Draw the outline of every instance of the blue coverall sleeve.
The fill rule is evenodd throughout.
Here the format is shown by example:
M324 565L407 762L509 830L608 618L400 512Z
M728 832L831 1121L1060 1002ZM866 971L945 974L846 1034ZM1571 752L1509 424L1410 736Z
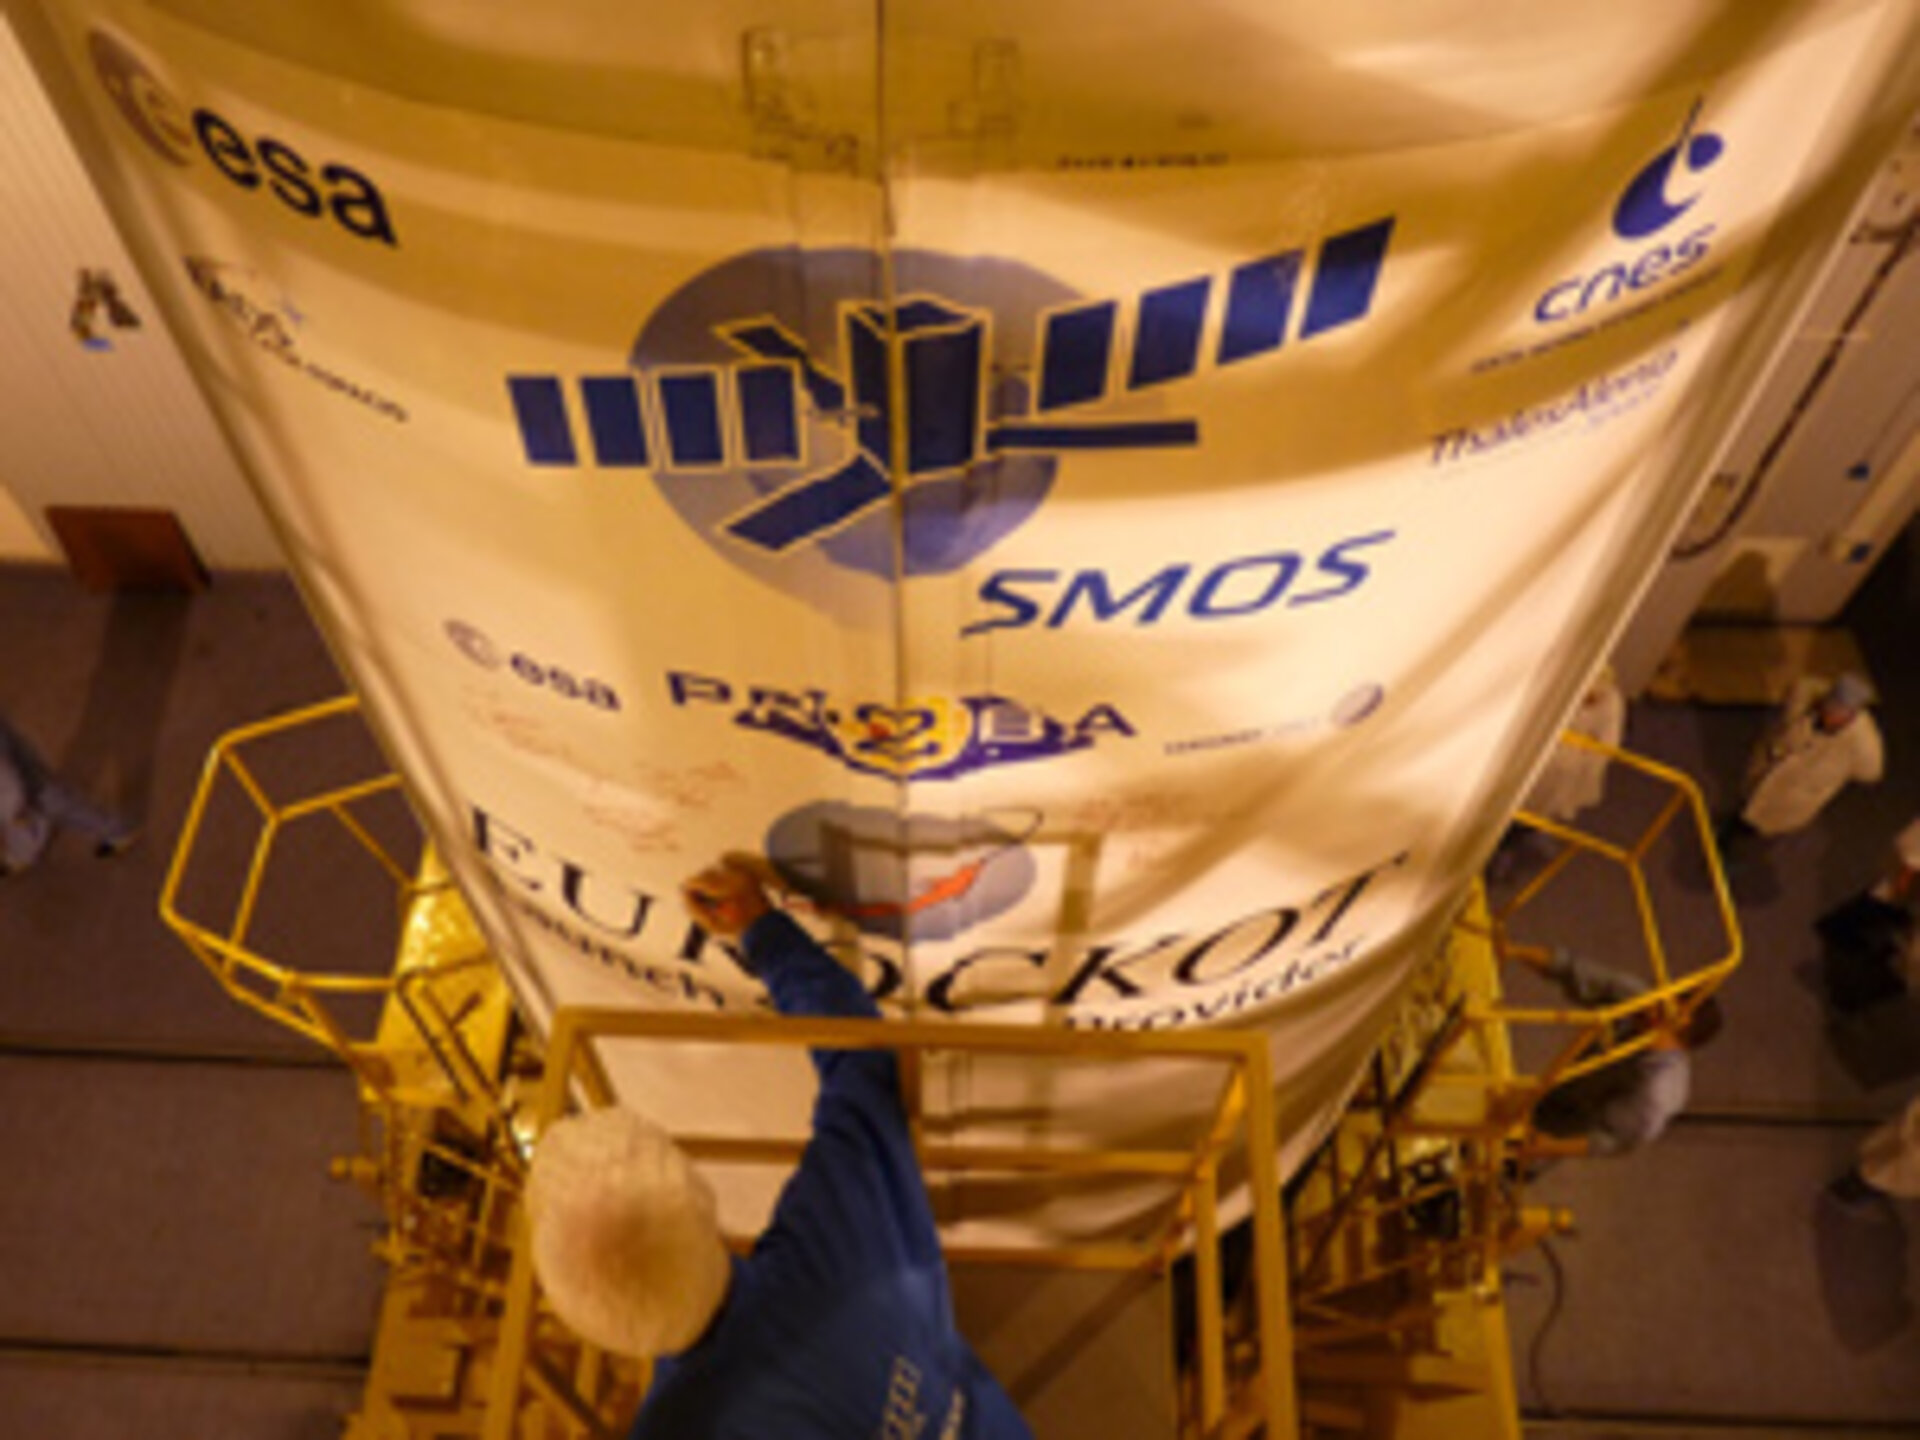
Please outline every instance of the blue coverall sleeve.
M762 1251L787 1252L792 1245L818 1263L888 1272L910 1266L941 1266L938 1241L900 1095L897 1059L890 1050L814 1050L811 1054L822 1083L813 1116L813 1139L776 1209L774 1221L762 1238ZM747 961L767 984L777 1008L784 1014L878 1019L880 1011L860 983L786 915L772 911L753 922L742 939Z
M778 1009L784 1014L832 1017L878 1018L881 1011L856 978L835 960L785 913L771 909L754 921L741 938L748 963L770 989Z
M636 1435L816 1436L922 1434L891 1422L910 1419L917 1425L965 1416L956 1440L1032 1440L1017 1410L955 1329L944 1261L902 1098L893 1051L815 1049L812 1056L820 1078L811 1138L752 1252L737 1265L728 1315L712 1344L735 1348L704 1352L699 1370L667 1369L655 1386L681 1387L651 1401ZM878 1019L880 1011L858 981L784 914L769 911L740 937L745 961L765 983L784 1015Z
M1585 1008L1601 1008L1631 1000L1645 993L1648 986L1638 978L1601 963L1585 959L1564 949L1555 949L1546 972L1570 1000Z
M777 1009L784 1015L835 1018L880 1018L879 1008L858 980L783 912L769 911L751 924L741 939L747 962L767 986ZM897 1104L897 1064L892 1053L884 1050L844 1051L814 1049L811 1056L824 1084L830 1083L843 1068L869 1073L870 1080L895 1087Z
M0 718L0 763L9 764L19 778L28 802L37 802L39 793L50 773L43 760L24 736Z

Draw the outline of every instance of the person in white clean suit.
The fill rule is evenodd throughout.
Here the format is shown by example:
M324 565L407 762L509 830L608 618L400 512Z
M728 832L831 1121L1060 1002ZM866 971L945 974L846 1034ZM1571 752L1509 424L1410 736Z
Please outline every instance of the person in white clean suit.
M1872 692L1864 678L1848 671L1829 683L1807 676L1796 682L1777 718L1759 743L1750 762L1733 838L1744 832L1770 838L1805 829L1849 783L1876 783L1885 771L1882 735L1867 708Z
M1855 1165L1829 1187L1830 1193L1848 1204L1860 1204L1883 1198L1920 1198L1920 1096L1915 1096L1902 1113L1875 1129L1862 1144Z
M1502 884L1544 843L1544 834L1526 823L1526 815L1536 816L1562 824L1570 824L1583 811L1600 804L1604 798L1609 760L1608 756L1558 739L1543 766L1500 840L1488 864L1487 878ZM1610 665L1602 665L1592 677L1563 729L1617 747L1623 738L1627 706Z
M1520 809L1565 824L1583 811L1601 803L1605 793L1608 758L1597 752L1562 742L1556 744ZM1624 734L1627 705L1610 665L1603 665L1593 676L1564 729L1617 748Z

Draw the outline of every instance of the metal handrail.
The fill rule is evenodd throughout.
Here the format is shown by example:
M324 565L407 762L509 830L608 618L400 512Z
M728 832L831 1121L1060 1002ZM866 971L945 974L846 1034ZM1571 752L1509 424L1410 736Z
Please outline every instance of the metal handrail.
M747 1014L698 1014L569 1007L555 1015L542 1085L526 1117L537 1130L563 1114L575 1097L591 1108L615 1103L615 1094L604 1067L607 1043L622 1040L667 1044L702 1040L768 1046L895 1050L905 1054L1020 1054L1065 1060L1103 1058L1117 1063L1173 1058L1218 1062L1228 1073L1216 1109L1197 1124L1194 1142L1183 1148L1105 1151L1030 1146L917 1144L923 1171L931 1175L1009 1168L1068 1177L1098 1174L1180 1179L1183 1191L1155 1239L1136 1244L1091 1242L1012 1246L954 1243L947 1251L950 1260L1118 1270L1160 1270L1191 1249L1196 1257L1200 1369L1198 1433L1210 1437L1229 1433L1236 1416L1254 1414L1273 1440L1290 1440L1299 1433L1275 1138L1277 1121L1267 1040L1258 1031L1124 1032L886 1020L801 1018ZM1236 1392L1229 1381L1219 1289L1219 1185L1228 1157L1244 1160L1253 1229L1260 1363ZM527 1245L518 1245L498 1350L484 1440L509 1440L522 1372L542 1313ZM794 1159L806 1142L685 1135L679 1142L693 1154L781 1163Z
M1637 836L1619 843L1525 812L1516 818L1562 843L1562 848L1498 912L1479 919L1470 905L1454 926L1461 939L1486 945L1496 966L1545 956L1546 950L1512 940L1513 923L1584 853L1626 870L1651 979L1646 993L1603 1007L1516 1005L1499 998L1464 1004L1450 982L1432 1015L1428 1041L1404 1070L1405 1084L1376 1075L1377 1113L1349 1112L1349 1121L1367 1127L1349 1145L1361 1159L1343 1174L1337 1135L1296 1183L1323 1177L1327 1192L1319 1209L1294 1208L1295 1245L1308 1256L1294 1276L1303 1346L1344 1343L1361 1334L1386 1335L1423 1325L1430 1316L1417 1305L1388 1320L1349 1313L1330 1301L1376 1283L1436 1268L1450 1255L1470 1260L1491 1272L1502 1255L1551 1221L1524 1209L1521 1179L1527 1155L1551 1149L1530 1127L1531 1108L1554 1086L1628 1058L1656 1043L1658 1032L1681 1028L1739 966L1743 943L1704 801L1691 778L1664 765L1570 732L1561 742L1606 756L1610 763L1641 773L1672 792ZM1685 816L1704 866L1725 948L1700 964L1680 965L1669 946L1644 868L1653 847ZM1460 1240L1422 1245L1418 1253L1381 1260L1395 1235L1403 1242L1417 1196L1386 1171L1403 1145L1449 1155L1462 1209ZM1566 1040L1535 1073L1523 1074L1511 1066L1512 1035L1530 1028L1569 1032ZM1450 1119L1423 1111L1422 1099L1460 1086L1485 1093L1484 1107L1476 1118ZM1447 1068L1444 1061L1476 1037L1496 1063ZM1315 1325L1315 1316L1341 1318L1336 1326Z
M410 1160L431 1151L484 1186L484 1198L465 1219L434 1209L392 1155L347 1163L343 1171L377 1184L393 1223L388 1246L395 1267L424 1266L500 1321L489 1344L492 1361L487 1435L507 1436L524 1394L556 1406L587 1434L605 1430L588 1393L605 1368L593 1348L574 1346L575 1367L537 1343L556 1323L539 1309L525 1247L517 1244L504 1277L490 1270L519 1220L524 1155L514 1145L556 1113L575 1084L596 1104L612 1100L594 1042L616 1036L771 1045L895 1049L906 1059L931 1052L1051 1054L1116 1063L1172 1057L1218 1062L1228 1073L1217 1105L1192 1148L1072 1149L916 1140L924 1168L935 1175L1008 1170L1067 1182L1086 1175L1137 1176L1178 1187L1159 1232L1142 1243L1105 1242L1066 1246L956 1244L949 1253L958 1260L1158 1273L1190 1252L1199 1278L1197 1434L1213 1439L1261 1430L1273 1440L1291 1440L1298 1431L1275 1139L1278 1124L1267 1040L1249 1031L1145 1032L951 1025L919 1021L810 1020L609 1010L563 1010L555 1017L545 1078L534 1110L508 1114L498 1084L466 1046L458 1007L445 1004L441 986L491 957L463 954L373 976L309 971L257 951L251 935L280 839L291 824L338 824L390 879L403 909L452 883L414 878L354 815L352 807L401 788L393 774L365 777L294 799L275 799L245 758L247 746L309 726L354 715L359 702L347 696L240 728L215 744L189 808L160 897L161 916L230 997L332 1051L353 1071L391 1143L410 1106L383 1051L384 1034L356 1037L339 1012L340 1001L381 1000L383 1015L402 1016L439 1069L449 1105L474 1101L497 1121L483 1156L465 1156L413 1135ZM192 857L202 844L215 790L225 782L247 797L259 827L230 917L217 924L188 913L182 898ZM1260 1364L1231 1377L1219 1292L1222 1176L1246 1187L1254 1233ZM791 1164L804 1141L690 1135L685 1146L696 1156L739 1163Z
M432 982L432 973L343 974L308 971L264 956L248 942L277 842L289 826L312 818L332 819L393 883L400 907L452 887L451 879L420 880L409 872L351 812L351 806L385 794L403 794L399 776L386 772L292 799L275 801L245 758L248 747L318 723L358 714L359 700L348 695L249 724L224 735L211 750L190 803L159 898L160 916L232 999L335 1053L372 1093L391 1099L392 1082L370 1039L354 1036L335 1001L385 999ZM251 803L258 828L234 911L224 926L186 914L181 897L191 861L203 841L211 802L224 780L231 781ZM445 1040L422 1029L422 1043L439 1052ZM470 963L463 957L437 968L448 974ZM463 1078L449 1062L449 1075L458 1085ZM420 1021L416 1005L408 1012Z
M1523 1080L1538 1096L1560 1083L1625 1059L1653 1044L1656 1032L1681 1028L1739 966L1744 948L1735 908L1714 840L1711 817L1697 784L1683 772L1569 730L1560 742L1607 757L1609 763L1633 770L1671 788L1671 796L1632 844L1615 844L1576 827L1522 811L1515 818L1563 843L1564 848L1496 914L1482 932L1502 960L1524 961L1541 948L1514 944L1510 937L1513 919L1537 901L1582 852L1623 867L1630 881L1653 981L1643 994L1606 1006L1590 1007L1497 1004L1472 1012L1476 1024L1566 1030L1573 1034L1548 1066ZM1726 948L1723 954L1676 975L1643 868L1651 849L1683 813L1690 819ZM1641 1018L1651 1023L1646 1028L1621 1024Z

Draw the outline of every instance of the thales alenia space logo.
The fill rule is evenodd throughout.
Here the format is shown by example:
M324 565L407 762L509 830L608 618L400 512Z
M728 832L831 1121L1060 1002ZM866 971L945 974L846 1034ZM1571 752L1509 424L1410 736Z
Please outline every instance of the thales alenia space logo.
M1073 454L1194 450L1204 442L1199 423L1180 403L1188 381L1310 343L1362 320L1371 310L1395 221L1388 217L1212 274L1184 276L1131 295L1089 298L1019 260L906 250L891 256L893 303L882 302L882 258L865 249L759 249L720 263L687 282L646 319L622 367L586 374L512 373L505 383L527 463L536 467L644 470L682 521L730 561L795 596L813 601L854 573L884 579L948 573L970 562L1035 515ZM1276 604L1288 588L1313 589L1314 557L1275 554L1203 593L1206 604L1238 605L1238 587ZM1207 572L1196 569L1190 589L1201 592ZM1175 598L1155 592L1156 614Z
M238 190L272 195L284 208L308 219L327 219L349 235L394 246L399 244L383 195L373 181L358 170L337 161L310 161L290 139L255 133L207 107L188 108L139 55L119 38L101 29L89 33L88 49L99 84L124 120L151 153L172 166L184 169L204 162Z

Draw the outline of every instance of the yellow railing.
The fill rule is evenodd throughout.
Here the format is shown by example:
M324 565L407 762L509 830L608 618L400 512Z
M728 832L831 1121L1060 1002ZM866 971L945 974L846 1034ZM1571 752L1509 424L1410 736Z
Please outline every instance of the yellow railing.
M354 1071L364 1099L362 1155L335 1167L382 1198L391 1224L382 1252L394 1267L385 1321L412 1338L377 1348L368 1404L350 1435L416 1434L405 1415L436 1367L407 1357L427 1338L482 1359L484 1413L462 1381L463 1400L419 1402L434 1434L516 1435L533 1415L569 1434L613 1437L632 1371L565 1334L539 1304L518 1232L525 1146L572 1092L598 1104L612 1097L595 1046L632 1039L898 1049L908 1074L930 1052L1040 1055L1107 1063L1182 1058L1219 1064L1223 1079L1217 1109L1195 1120L1191 1146L1110 1151L926 1141L920 1151L929 1176L1011 1172L1072 1182L1093 1176L1158 1183L1167 1197L1158 1231L1131 1239L1046 1247L961 1245L950 1252L957 1261L1160 1273L1190 1253L1199 1297L1195 1383L1181 1391L1188 1437L1297 1436L1272 1083L1265 1037L1244 1031L1168 1034L567 1010L556 1017L537 1101L527 1109L504 1086L496 1046L484 1060L468 1041L483 976L502 1004L505 993L458 894L426 850L415 875L357 809L402 793L386 767L291 797L275 795L250 759L254 748L314 727L357 720L357 702L343 698L242 728L223 738L209 757L162 891L162 917L234 1000L327 1047ZM270 876L295 825L335 824L366 854L397 903L403 936L397 964L366 974L302 968L260 953L257 935ZM1249 1208L1258 1280L1253 1359L1229 1370L1219 1251L1223 1174ZM216 908L192 882L196 856L231 848L231 814L214 815L223 788L243 797L251 826L237 894ZM683 1136L688 1150L709 1163L793 1165L805 1141ZM377 1010L377 1023L355 1025L352 1012Z
M1293 1184L1293 1282L1302 1383L1308 1385L1324 1370L1316 1355L1346 1355L1345 1373L1357 1373L1354 1347L1387 1346L1396 1365L1437 1346L1435 1325L1450 1296L1496 1285L1499 1259L1565 1221L1525 1204L1524 1177L1532 1159L1555 1148L1529 1124L1533 1106L1558 1084L1625 1059L1654 1042L1655 1032L1678 1030L1739 965L1741 940L1703 799L1689 777L1654 762L1570 733L1562 742L1607 756L1617 785L1629 775L1654 788L1628 808L1651 816L1629 837L1611 839L1534 815L1518 816L1558 848L1494 910L1476 886L1446 947L1415 980L1399 1027L1333 1136ZM1547 956L1549 945L1515 939L1516 926L1533 922L1582 856L1620 871L1630 894L1638 964L1648 988L1628 1001L1591 1009L1511 1003L1506 997L1506 967ZM1670 857L1697 876L1718 935L1708 954L1679 955L1647 866L1663 838L1682 848ZM1545 1062L1529 1067L1515 1052L1534 1031L1551 1032Z
M1273 1143L1276 1119L1267 1040L1259 1032L1114 1032L913 1022L691 1014L569 1008L557 1013L549 1041L547 1069L529 1118L537 1130L577 1101L592 1108L615 1103L604 1062L619 1043L669 1044L695 1042L900 1051L904 1060L939 1054L1015 1054L1055 1060L1124 1064L1173 1058L1218 1063L1224 1076L1217 1109L1195 1119L1190 1144L1125 1151L954 1143L918 1143L923 1169L930 1181L967 1174L1020 1172L1038 1177L1140 1179L1176 1186L1157 1231L1134 1240L1011 1246L950 1243L949 1261L1164 1273L1184 1253L1194 1255L1197 1304L1198 1378L1182 1433L1210 1439L1263 1433L1274 1440L1292 1440L1298 1433L1278 1170ZM1246 1176L1243 1197L1251 1207L1258 1362L1230 1378L1220 1286L1220 1212L1222 1173ZM517 1244L485 1440L510 1440L524 1385L540 1383L541 1366L529 1366L548 1327L526 1246ZM789 1166L799 1159L805 1139L747 1140L688 1134L677 1137L690 1154L708 1160Z
M368 973L328 973L297 969L267 958L252 947L271 859L295 825L332 824L344 832L385 878L401 915L424 897L452 892L452 883L428 858L417 873L380 841L358 810L387 796L404 802L400 779L385 768L296 798L275 797L249 759L249 752L298 731L311 736L316 725L358 719L358 700L346 696L242 727L221 738L208 757L160 893L162 918L234 1000L325 1047L350 1066L366 1089L385 1096L396 1081L373 1026L386 1017L390 1000L426 1019L433 1005L427 989L445 974L490 963L483 950L396 971L391 952L370 958ZM245 799L254 833L242 881L224 920L192 914L186 896L192 859L202 853L211 810L224 789ZM443 1052L445 1063L464 1089L484 1084L470 1056L440 1033L426 1042ZM348 1012L360 1012L358 1028Z
M373 748L354 699L344 697L234 730L215 745L196 789L162 890L161 915L215 980L235 1001L331 1051L351 1070L361 1099L359 1152L332 1167L378 1199L389 1223L376 1249L391 1268L364 1406L348 1423L351 1440L478 1434L479 1400L470 1396L498 1323L511 1263L505 1247L525 1172L512 1109L514 1019L503 981L456 887L443 871L406 804L400 781ZM399 939L351 923L343 908L391 898ZM331 932L359 929L365 952L342 956ZM602 1392L609 1385L625 1378L602 1365ZM319 784L314 773L330 768L342 772Z
M193 798L159 900L163 919L232 999L330 1050L355 1074L363 1100L361 1154L334 1167L380 1199L392 1225L388 1256L395 1264L430 1269L443 1281L480 1297L503 1283L498 1216L517 1188L521 1159L511 1143L497 1060L510 1019L505 989L456 888L424 846L411 866L379 839L368 806L385 803L415 846L421 841L397 778L370 747L354 699L343 697L234 730L215 744ZM336 826L371 865L371 883L393 896L402 942L398 958L387 944L365 958L365 971L332 972L297 967L258 953L255 934L273 861L297 826ZM305 777L319 726L352 726L333 749L359 761L335 784L276 796L257 764L280 739L298 737L297 765L280 765ZM193 862L210 851L242 872L236 893L211 901ZM337 865L323 875L298 874L302 885L345 886ZM307 896L299 914L306 923L325 907Z
M1682 772L1569 731L1560 743L1605 756L1613 770L1639 776L1668 792L1649 822L1627 840L1610 840L1581 829L1521 811L1517 819L1560 845L1555 854L1486 919L1483 931L1501 962L1539 962L1549 947L1515 940L1515 924L1565 880L1572 865L1584 855L1620 869L1631 888L1646 973L1646 990L1630 999L1599 1007L1519 1005L1499 1001L1469 1007L1469 1021L1476 1027L1499 1027L1509 1038L1529 1032L1565 1032L1566 1038L1547 1064L1531 1068L1511 1094L1521 1108L1507 1117L1518 1120L1553 1086L1605 1067L1652 1046L1661 1035L1679 1031L1739 966L1743 940L1715 843L1710 814L1695 782ZM1708 894L1722 946L1719 953L1677 965L1646 869L1655 846L1684 819L1680 839ZM1583 943L1575 938L1567 947L1580 952Z
M353 1069L379 1135L345 1169L382 1196L393 1224L386 1249L397 1270L424 1274L439 1310L487 1360L485 1420L476 1401L457 1431L503 1440L530 1406L575 1434L607 1435L632 1378L561 1332L541 1304L518 1232L524 1145L569 1103L610 1104L602 1053L621 1044L707 1042L899 1049L911 1077L923 1054L977 1052L1121 1063L1173 1057L1217 1062L1224 1076L1217 1110L1196 1120L1190 1144L1121 1151L962 1143L965 1132L918 1144L928 1177L1014 1173L1070 1181L1092 1176L1160 1183L1169 1197L1158 1228L1129 1239L1035 1247L955 1245L953 1260L1161 1273L1190 1253L1196 1278L1197 1370L1182 1394L1184 1436L1290 1438L1330 1401L1298 1382L1367 1373L1358 1347L1385 1341L1402 1367L1420 1354L1448 1291L1484 1287L1503 1253L1542 1232L1507 1163L1528 1154L1530 1107L1555 1084L1621 1059L1650 1042L1648 1029L1680 1026L1739 963L1738 932L1699 793L1682 774L1611 749L1610 761L1671 791L1641 833L1619 842L1536 817L1521 817L1561 847L1505 904L1465 914L1398 1044L1386 1045L1338 1134L1294 1185L1289 1228L1283 1230L1268 1042L1256 1031L1141 1033L569 1009L556 1016L543 1080L528 1109L511 1108L501 1074L510 1017L498 974L457 894L428 851L412 866L381 841L363 809L405 798L384 764L297 798L276 798L249 756L277 736L356 718L351 698L312 707L230 733L211 754L162 892L162 916L236 1001L324 1045ZM365 854L404 918L400 962L365 974L303 970L266 957L256 947L270 862L298 825L335 825ZM1597 1010L1508 1003L1500 964L1541 952L1514 932L1584 855L1618 868L1630 884L1649 984L1645 995ZM1727 946L1703 963L1682 960L1666 933L1646 868L1652 849L1684 819L1679 832L1695 844ZM224 908L190 900L190 869L223 786L244 799L254 830L237 893ZM1239 1301L1235 1336L1220 1302L1222 1175L1233 1177L1233 1204L1250 1206L1254 1278ZM714 1164L791 1166L805 1141L683 1135L688 1151ZM1514 1066L1512 1038L1532 1028L1567 1030L1571 1037L1530 1075ZM476 1006L493 1006L488 1045L471 1044ZM354 1026L354 1011L377 1010L377 1024Z

